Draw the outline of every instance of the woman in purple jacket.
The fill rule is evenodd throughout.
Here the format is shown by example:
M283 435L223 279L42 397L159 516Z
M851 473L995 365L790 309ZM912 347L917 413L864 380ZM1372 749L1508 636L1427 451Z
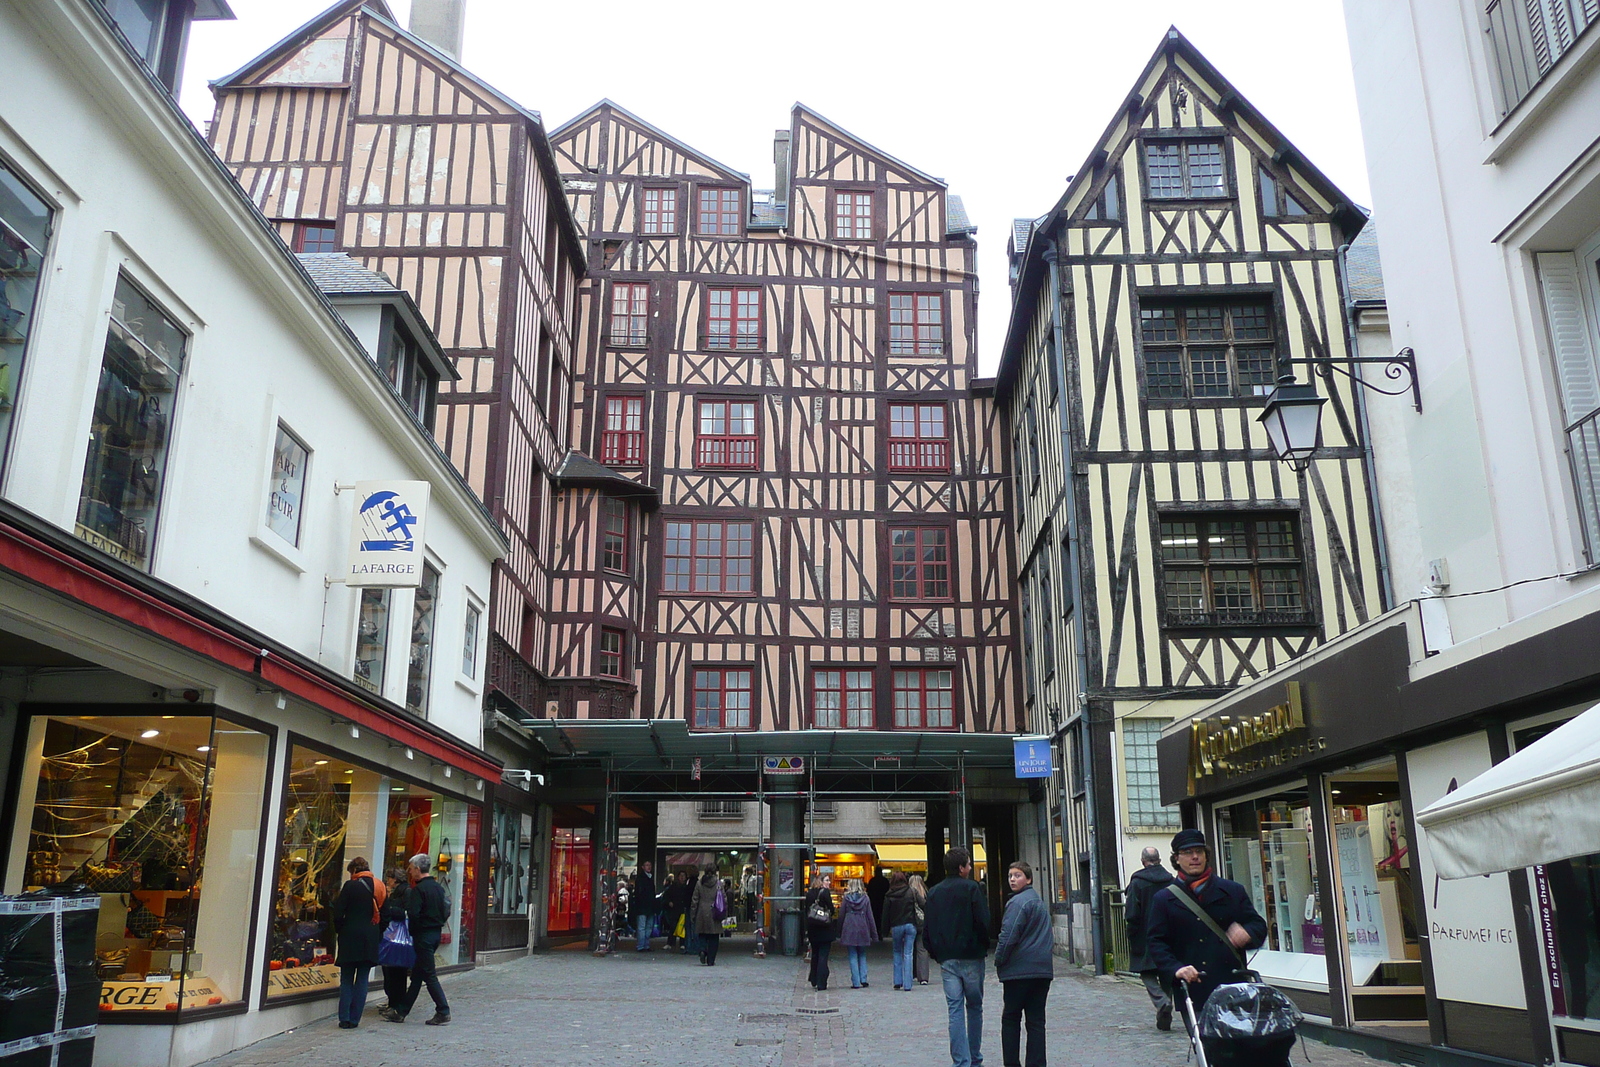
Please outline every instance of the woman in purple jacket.
M867 976L866 948L878 939L877 926L869 898L860 879L851 879L841 907L842 924L839 941L847 947L851 974L852 988L868 987Z

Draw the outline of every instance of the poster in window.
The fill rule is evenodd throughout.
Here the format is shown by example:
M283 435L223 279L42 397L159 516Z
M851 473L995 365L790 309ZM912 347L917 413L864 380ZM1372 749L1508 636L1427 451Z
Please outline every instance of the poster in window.
M355 506L345 584L352 587L415 587L422 582L426 520L430 491L429 483L418 481L363 481L354 487Z
M273 459L273 467L267 517L267 527L290 544L298 546L306 471L309 454L309 450L280 423L277 430Z

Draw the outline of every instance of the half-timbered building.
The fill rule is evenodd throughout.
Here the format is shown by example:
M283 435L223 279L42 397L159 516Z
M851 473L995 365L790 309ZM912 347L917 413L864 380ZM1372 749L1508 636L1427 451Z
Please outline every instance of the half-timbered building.
M1343 254L1366 218L1175 30L1171 30L1056 205L1042 218L1017 222L1012 238L1013 310L997 380L1015 460L1028 726L1056 737L1063 750L1052 809L1077 956L1098 962L1109 945L1114 892L1137 867L1142 845L1161 846L1177 824L1177 809L1161 807L1156 780L1155 743L1166 723L1381 614L1388 606L1375 521L1361 388L1305 361L1354 355L1341 274ZM1276 461L1257 418L1267 393L1286 374L1312 381L1324 397L1321 450L1302 472Z

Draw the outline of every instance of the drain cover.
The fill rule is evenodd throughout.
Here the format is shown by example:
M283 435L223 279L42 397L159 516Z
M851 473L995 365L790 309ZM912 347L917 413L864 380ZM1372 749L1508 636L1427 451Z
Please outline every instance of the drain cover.
M740 1013L739 1020L744 1023L761 1023L784 1022L793 1018L792 1014L782 1013Z
M783 1039L767 1038L746 1038L742 1037L736 1039L734 1043L735 1047L756 1046L778 1046L783 1044Z
M836 1007L820 1008L810 1008L800 1007L796 1009L797 1014L814 1016L840 1014L840 1008Z

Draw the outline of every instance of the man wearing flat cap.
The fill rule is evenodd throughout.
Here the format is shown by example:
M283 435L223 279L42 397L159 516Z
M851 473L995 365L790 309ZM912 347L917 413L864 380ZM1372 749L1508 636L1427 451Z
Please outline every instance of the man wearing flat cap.
M1173 837L1171 848L1176 880L1152 897L1147 930L1148 955L1166 981L1186 981L1196 1013L1217 986L1231 982L1248 980L1244 972L1247 953L1264 942L1268 928L1241 884L1223 878L1213 870L1211 852L1201 831L1187 828ZM1211 924L1200 918L1192 904L1210 918Z

